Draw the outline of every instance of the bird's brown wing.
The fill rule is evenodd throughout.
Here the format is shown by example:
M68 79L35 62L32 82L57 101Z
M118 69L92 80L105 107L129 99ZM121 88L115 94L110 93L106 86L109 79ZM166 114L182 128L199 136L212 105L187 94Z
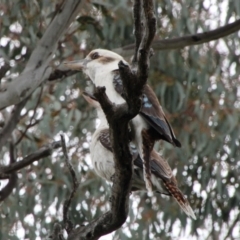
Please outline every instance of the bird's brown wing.
M154 92L150 87L150 86L146 84L143 89L142 102L142 107L140 111L140 114L146 121L158 134L160 139L163 139L169 142L178 147L181 147L181 143L177 140L170 124L166 118L162 108ZM116 91L119 94L124 98L124 92L122 80L119 73L119 70L114 70L113 73L113 84Z
M147 83L144 87L143 91L142 102L142 107L140 113L141 116L147 121L149 125L157 131L161 136L161 138L173 144L178 147L181 147L181 143L177 140L170 124L166 118L162 108L154 92Z
M112 145L110 140L109 129L106 129L102 130L99 136L99 140L103 146L107 149L112 152Z
M150 160L150 165L151 173L156 177L161 179L162 180L169 180L174 177L171 169L167 162L163 159L162 159L160 155L153 150L151 153ZM134 164L135 165L138 167L142 169L143 167L143 163L140 157L139 157L135 159Z

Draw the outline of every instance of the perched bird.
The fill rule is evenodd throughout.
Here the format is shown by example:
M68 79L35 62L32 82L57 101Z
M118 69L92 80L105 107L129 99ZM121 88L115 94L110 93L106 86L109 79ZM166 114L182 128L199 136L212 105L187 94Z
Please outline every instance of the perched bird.
M162 139L178 147L182 147L180 143L176 138L173 131L153 90L146 84L143 89L142 98L142 106L138 115L132 119L132 130L134 133L134 142L143 161L144 171L144 177L148 191L152 191L151 174L149 161L150 154L153 148L155 141ZM128 63L119 55L110 51L102 49L97 49L90 52L85 59L71 62L65 62L65 64L69 69L82 71L91 79L95 86L104 86L106 89L106 93L108 97L113 103L118 104L125 103L122 81L119 72L118 63L121 61L128 65Z
M102 110L99 103L94 99L91 94L84 93L84 97L89 103L97 108L98 117L100 120L100 125L92 136L92 140L90 146L90 152L92 164L96 173L102 178L106 180L111 182L113 178L115 171L114 161L113 156L112 147L110 139L108 124L105 115ZM188 201L178 187L177 182L168 163L153 149L150 154L150 160L151 180L153 184L153 190L159 193L163 193L170 196L174 198L181 208L186 214L194 219L197 219ZM147 189L145 187L143 172L143 164L139 154L136 148L131 143L130 148L133 158L133 165L134 169L132 179L132 185L131 190L135 191Z

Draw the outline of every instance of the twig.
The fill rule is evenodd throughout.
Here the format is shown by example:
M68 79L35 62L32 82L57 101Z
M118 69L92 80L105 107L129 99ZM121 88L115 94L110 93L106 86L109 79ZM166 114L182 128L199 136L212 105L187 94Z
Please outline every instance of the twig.
M156 19L154 14L154 10L153 1L143 0L143 6L146 23L145 24L145 29L143 37L139 48L138 65L137 74L140 81L145 84L147 82L149 65L150 49L150 47L154 38L156 31Z
M35 152L30 154L22 159L22 160L9 165L10 166L5 166L0 168L0 174L4 173L5 174L9 174L17 171L31 164L35 161L37 161L45 157L47 157L51 155L53 150L61 147L61 143L60 141L56 141L39 149Z
M139 48L142 38L143 33L142 30L142 0L135 0L133 6L133 12L134 26L135 44L135 49L134 56L132 60L132 64L134 65L137 63L138 57L138 52Z
M12 113L12 115L8 121L4 126L1 132L0 133L0 151L2 147L6 142L11 135L12 132L15 128L18 123L20 118L20 114L26 103L29 99L29 97L28 97L21 102L16 105Z
M70 162L67 151L66 146L65 140L63 135L61 133L61 140L62 148L64 156L65 162L72 177L73 185L72 191L71 192L69 198L64 201L63 213L63 217L64 227L69 235L71 232L73 228L74 227L72 222L70 220L68 215L68 211L72 200L76 192L79 185L79 183L75 172Z
M167 50L183 48L187 46L197 45L201 44L222 38L234 33L240 30L240 19L239 19L234 22L218 28L214 30L208 31L202 33L198 33L181 37L171 38L173 39L154 40L152 44L153 49L158 51L161 50ZM112 50L125 57L130 56L134 54L134 52L135 44L129 44L131 45L124 46L121 48L116 49Z
M32 122L35 116L37 109L38 106L40 102L43 90L43 86L42 86L37 100L36 105L35 105L33 114L30 120L30 123L27 125L25 129L22 133L22 134L16 142L15 145L18 145L21 141L25 135L27 131L31 126L32 128Z
M0 192L0 202L7 198L12 192L15 187L16 187L17 181L17 176L16 172L13 172L10 176L7 184ZM10 160L10 164L11 164L15 163L15 151L13 143L11 141L9 149Z

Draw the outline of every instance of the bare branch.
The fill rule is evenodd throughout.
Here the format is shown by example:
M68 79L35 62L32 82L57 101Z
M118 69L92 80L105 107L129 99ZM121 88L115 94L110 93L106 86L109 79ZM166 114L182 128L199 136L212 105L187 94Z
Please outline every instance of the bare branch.
M54 19L50 24L43 36L36 47L32 53L28 62L23 72L13 81L8 84L6 91L0 93L0 109L4 108L10 105L15 104L21 101L31 94L39 85L49 78L52 71L49 65L52 58L52 55L55 51L58 41L72 21L78 13L81 5L81 0L68 0L63 3L59 8Z
M79 239L96 239L115 230L121 226L125 221L127 217L128 213L129 197L131 184L132 170L132 157L128 146L128 142L126 142L126 138L129 134L128 129L128 123L131 118L131 114L128 114L128 108L127 104L116 106L111 103L105 93L105 88L98 87L95 92L95 96L100 103L105 113L109 123L110 131L110 135L112 143L114 155L115 169L115 175L112 188L111 205L111 210L106 213L99 218L93 221L88 225L74 231L70 234L68 239L74 240Z
M143 32L142 23L142 0L135 0L133 6L133 14L134 26L135 44L135 48L134 55L132 61L132 62L134 66L137 62L138 58L138 52L140 44L141 44Z
M201 33L198 33L191 35L169 39L159 40L154 40L152 45L153 49L158 51L161 50L167 50L183 48L188 46L197 45L205 43L225 37L240 30L240 19L234 22L218 28L217 29ZM133 55L134 53L135 44L132 44L119 48L112 50L125 57L127 57Z
M71 174L73 183L73 188L70 195L67 200L64 201L63 213L63 217L64 227L69 235L71 232L73 228L74 227L72 222L70 220L68 215L68 211L72 200L77 190L79 185L79 181L78 180L75 172L73 166L72 166L68 156L65 140L63 135L61 133L61 142L64 156L65 162Z
M42 86L40 91L39 96L37 100L36 105L35 105L33 114L30 120L30 122L26 127L24 131L23 130L22 134L16 142L15 145L18 145L21 141L25 135L27 131L31 126L32 128L32 122L35 116L37 109L38 106L40 102L42 94L43 88L43 86Z
M5 143L6 145L6 143L8 139L11 135L12 131L14 130L20 119L20 114L25 105L29 98L27 98L15 106L15 107L10 118L6 124L5 123L4 127L0 133L0 151Z
M31 164L35 161L37 161L45 157L47 157L51 155L53 150L61 147L61 143L60 141L56 141L39 149L35 152L30 154L22 159L22 160L9 165L10 166L5 166L0 168L0 174L2 173L7 174L15 172Z

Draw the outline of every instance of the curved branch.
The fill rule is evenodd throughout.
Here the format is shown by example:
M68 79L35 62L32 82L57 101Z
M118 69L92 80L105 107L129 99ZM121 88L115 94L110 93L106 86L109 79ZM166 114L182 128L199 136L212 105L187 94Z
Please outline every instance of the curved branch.
M49 78L52 70L49 66L53 54L56 48L58 41L72 21L76 16L79 12L81 0L66 0L59 8L53 20L50 24L43 36L36 47L32 53L28 62L24 70L19 77L15 78L14 81L10 82L7 87L5 92L0 92L0 109L4 108L17 103L24 99L28 96L42 83Z
M21 142L23 138L26 134L26 133L31 126L32 128L32 122L35 116L37 109L38 106L40 102L43 90L43 85L40 90L39 96L35 106L33 110L33 114L31 118L30 119L30 123L26 126L24 132L23 130L22 134L15 143L15 145L17 145Z
M201 33L198 33L191 35L169 39L159 40L154 40L152 46L154 50L162 50L183 48L187 46L198 45L225 37L240 30L240 19L234 22L218 28L217 29ZM134 49L135 45L133 44L129 44L131 45L123 46L122 48L118 48L113 50L124 57L126 57L130 56L134 54Z

